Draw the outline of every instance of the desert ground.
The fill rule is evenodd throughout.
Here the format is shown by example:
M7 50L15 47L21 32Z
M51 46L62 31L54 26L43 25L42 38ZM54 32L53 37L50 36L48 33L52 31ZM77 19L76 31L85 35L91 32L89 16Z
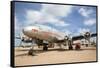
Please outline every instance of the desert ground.
M93 46L89 47L81 46L81 49L79 50L68 50L68 47L63 46L61 50L58 46L56 46L53 48L49 48L48 51L43 51L42 48L38 48L36 45L34 48L34 53L35 55L34 56L30 56L29 57L28 52L30 48L31 47L24 47L26 48L19 47L15 47L15 65L18 66L31 65L35 65L50 64L65 63L80 62L95 61L96 61L96 47Z

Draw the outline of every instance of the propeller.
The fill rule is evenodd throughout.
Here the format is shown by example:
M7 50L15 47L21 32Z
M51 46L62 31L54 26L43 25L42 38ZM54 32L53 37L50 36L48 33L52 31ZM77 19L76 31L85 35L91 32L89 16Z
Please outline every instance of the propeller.
M32 38L30 38L21 33L20 35L15 37L16 39L20 39L19 47L22 46L20 47L24 47L23 44L24 43L32 43Z
M85 40L89 41L88 42L88 45L85 46L91 45L90 44L90 42L91 34L93 33L87 32L85 32L84 35Z

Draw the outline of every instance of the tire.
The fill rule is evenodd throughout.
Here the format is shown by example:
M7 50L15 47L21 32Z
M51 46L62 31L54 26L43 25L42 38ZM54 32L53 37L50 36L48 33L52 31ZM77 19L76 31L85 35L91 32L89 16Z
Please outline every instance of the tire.
M73 50L73 47L71 46L69 46L69 50Z
M81 49L80 48L80 45L76 45L75 48L77 50Z
M46 51L48 50L48 47L47 46L43 46L43 50Z
M28 53L28 55L30 55L34 56L34 52L33 49L30 49Z

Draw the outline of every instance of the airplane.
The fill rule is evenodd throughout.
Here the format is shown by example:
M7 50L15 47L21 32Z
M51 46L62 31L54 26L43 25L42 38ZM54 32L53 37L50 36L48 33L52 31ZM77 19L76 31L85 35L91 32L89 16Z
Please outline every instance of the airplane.
M57 45L61 47L61 44L65 45L66 47L68 44L69 50L73 49L72 45L73 43L73 41L78 40L85 39L89 41L90 43L90 40L88 40L92 37L98 36L97 35L97 33L94 33L86 32L82 35L71 37L68 36L61 32L60 32L53 28L43 25L37 24L39 25L28 26L22 29L23 34L27 37L16 37L17 39L21 39L21 42L32 43L33 43L34 40L35 42L38 46L39 48L41 44L43 46L43 50L48 50L48 46L51 45L53 47L54 47L53 43L59 44ZM31 47L34 48L34 47L35 46ZM30 50L32 50L31 48Z

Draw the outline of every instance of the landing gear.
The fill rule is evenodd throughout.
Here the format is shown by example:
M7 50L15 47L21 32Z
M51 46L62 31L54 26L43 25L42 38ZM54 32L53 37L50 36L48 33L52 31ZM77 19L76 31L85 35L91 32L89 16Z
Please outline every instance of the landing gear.
M69 40L68 42L69 48L69 50L73 50L72 41L73 40Z
M47 45L44 45L43 48L44 51L47 51L48 49Z
M73 47L71 46L69 46L69 50L73 50Z
M86 44L86 47L88 47L88 44Z
M75 49L76 50L80 50L81 46L80 48L80 44L76 44Z
M43 50L46 51L48 50L48 45L47 47L48 44L47 43L43 43Z
M32 48L28 51L28 55L34 56L35 55L34 46L32 46ZM32 42L32 44L33 44L33 43Z
M28 53L28 55L34 56L35 54L34 55L34 50L31 48Z

